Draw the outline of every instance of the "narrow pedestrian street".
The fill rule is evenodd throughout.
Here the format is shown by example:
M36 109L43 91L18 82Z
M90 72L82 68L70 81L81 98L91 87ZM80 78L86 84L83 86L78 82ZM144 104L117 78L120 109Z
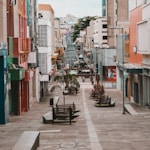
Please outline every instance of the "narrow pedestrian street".
M21 116L10 116L10 122L5 125L0 125L0 149L5 150L10 150L15 144L23 132L24 131L40 131L40 145L37 150L149 150L150 146L149 140L150 138L150 132L149 128L150 124L150 110L145 108L136 108L138 115L122 114L122 93L114 89L105 89L107 94L109 94L115 102L117 106L113 107L100 108L94 106L95 100L88 98L92 88L91 84L87 78L84 82L80 82L81 87L79 93L76 95L65 95L65 103L75 103L77 109L80 109L79 116L76 121L70 125L69 123L65 123L43 124L42 119L42 115L50 110L49 100L51 95L49 95L43 99L40 103L35 103L29 112L26 113ZM63 102L62 92L58 87L53 94L54 95L60 96L60 102Z
M64 1L54 0L1 0L0 7L1 12L0 15L1 20L0 31L0 150L150 150L150 43L150 0L100 0L73 1L69 0Z

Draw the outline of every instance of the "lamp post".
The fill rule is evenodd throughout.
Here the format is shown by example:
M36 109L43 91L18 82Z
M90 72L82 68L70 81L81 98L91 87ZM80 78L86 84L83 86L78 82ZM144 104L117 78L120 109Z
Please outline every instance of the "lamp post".
M119 27L112 27L109 29L117 30L115 29L121 30L122 37L121 41L122 39L122 66L123 72L122 76L123 82L122 84L123 88L123 114L125 114L125 108L124 104L125 106L124 92L124 47L123 40L124 42L123 33L123 28Z
M101 47L99 44L96 48L95 46L95 59L96 57L95 62L95 69L96 67L95 74L95 80L97 80L97 76L99 78L102 84L103 84L103 53L102 55L103 51L103 48L105 47ZM99 65L98 63L99 59L99 54L101 56L100 61Z
M98 46L96 46L95 49L95 55L96 53L95 58L95 83L96 81L96 80L98 72L98 54L97 56L98 50Z

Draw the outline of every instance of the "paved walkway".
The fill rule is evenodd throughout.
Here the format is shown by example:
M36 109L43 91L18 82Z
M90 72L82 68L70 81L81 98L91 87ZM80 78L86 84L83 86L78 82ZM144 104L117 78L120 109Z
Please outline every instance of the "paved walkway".
M90 139L91 147L92 150L102 150L102 147L100 143L99 139L95 130L95 127L92 121L89 110L88 109L86 100L85 95L85 91L86 90L82 89L83 101L83 105L85 116L87 126L89 138Z
M61 124L43 124L42 119L42 115L50 110L49 102L50 94L46 97L39 103L35 103L29 112L26 113L21 116L10 116L10 122L5 125L0 125L0 149L5 150L10 150L17 141L23 131L33 131L37 130L40 131L40 146L37 150L150 150L150 141L149 143L150 136L150 109L140 108L133 104L133 106L137 113L137 115L131 115L127 113L122 115L122 93L113 89L106 89L106 93L109 94L116 103L116 106L111 108L98 108L94 106L95 102L94 100L89 98L89 94L92 88L91 84L86 82L87 83L81 83L81 87L80 91L77 96L75 95L69 95L65 96L65 102L70 103L75 102L77 108L81 110L80 115L76 122L71 125L69 123ZM55 91L54 95L59 95L62 103L64 103L62 93L59 88ZM129 103L127 100L125 103Z

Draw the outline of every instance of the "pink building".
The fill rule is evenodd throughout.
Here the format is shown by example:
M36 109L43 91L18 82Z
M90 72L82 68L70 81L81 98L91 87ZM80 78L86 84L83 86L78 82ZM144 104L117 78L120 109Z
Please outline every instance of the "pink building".
M130 27L129 25L130 31L129 30L130 34L130 43L129 50L130 48L129 53L130 57L129 58L129 63L133 63L141 65L142 59L142 55L137 53L137 49L136 51L137 45L137 23L141 21L142 19L142 6L140 6L134 9L130 12Z

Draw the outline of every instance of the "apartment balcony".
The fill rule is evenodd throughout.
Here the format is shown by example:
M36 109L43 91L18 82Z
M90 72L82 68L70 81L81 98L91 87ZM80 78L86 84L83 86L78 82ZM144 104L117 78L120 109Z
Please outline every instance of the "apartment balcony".
M14 38L13 41L13 56L14 58L18 58L20 54L22 54L23 53L22 48L22 39L20 38Z
M28 38L26 38L22 40L22 49L24 53L29 53L31 50L30 44L31 46L30 39Z

